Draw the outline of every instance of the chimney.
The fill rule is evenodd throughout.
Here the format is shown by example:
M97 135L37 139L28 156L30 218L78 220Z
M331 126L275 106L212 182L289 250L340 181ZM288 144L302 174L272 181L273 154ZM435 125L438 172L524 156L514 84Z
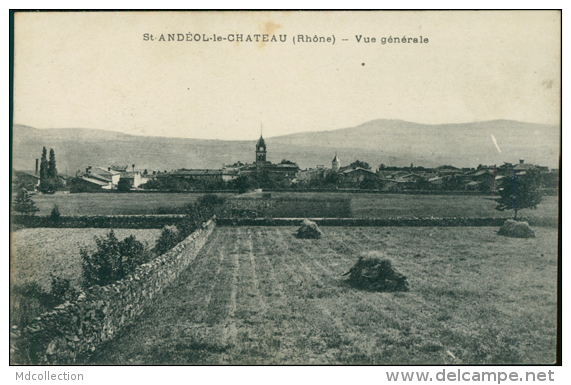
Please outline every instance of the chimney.
M135 169L135 164L132 164L132 170L134 173Z
M519 160L520 164L524 164L524 159L521 159Z
M36 159L35 162L35 175L38 175L39 161L39 159Z

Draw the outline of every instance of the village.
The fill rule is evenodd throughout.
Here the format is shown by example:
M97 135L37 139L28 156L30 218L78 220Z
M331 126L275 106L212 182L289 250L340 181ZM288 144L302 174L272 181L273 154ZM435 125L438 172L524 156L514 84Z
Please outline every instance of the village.
M214 191L237 190L241 193L252 189L310 191L323 190L330 191L363 190L394 193L419 191L466 192L489 194L497 190L500 181L503 177L533 173L539 180L539 184L546 192L557 189L559 182L559 170L527 163L521 158L517 164L506 163L499 165L481 165L469 168L458 168L451 165L444 165L434 168L419 166L399 167L381 164L375 169L366 162L355 160L344 166L336 152L329 167L320 164L313 168L301 169L296 162L284 159L277 163L273 163L267 159L268 148L262 135L255 144L255 161L251 163L236 162L230 165L223 165L218 169L202 169L184 168L168 171L137 169L135 164L129 165L91 165L73 175L58 173L55 188L47 190L40 188L41 182L39 159L36 159L36 171L13 171L13 189L25 188L29 191L41 191L45 192L68 191L72 193L87 192L170 191L174 192L193 191Z

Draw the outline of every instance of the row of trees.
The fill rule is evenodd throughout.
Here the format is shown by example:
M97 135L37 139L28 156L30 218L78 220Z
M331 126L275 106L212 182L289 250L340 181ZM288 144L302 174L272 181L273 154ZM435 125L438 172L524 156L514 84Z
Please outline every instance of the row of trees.
M40 192L47 193L53 193L63 187L63 183L58 174L56 163L55 153L53 149L50 149L49 156L49 161L47 155L47 151L45 147L43 147L40 163L40 184L38 188Z

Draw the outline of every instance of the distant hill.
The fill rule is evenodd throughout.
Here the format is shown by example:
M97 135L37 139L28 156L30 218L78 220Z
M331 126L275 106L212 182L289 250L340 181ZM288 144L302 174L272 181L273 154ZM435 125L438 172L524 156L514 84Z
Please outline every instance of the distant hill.
M475 167L479 164L501 164L505 162L515 163L522 157L526 162L558 168L559 150L559 126L535 124L504 120L459 124L427 125L395 120L374 120L355 127L327 131L302 133L266 138L268 149L268 160L275 162L285 159L296 161L302 169L322 165L329 167L336 150L344 165L356 159L367 161L374 169L380 164L402 166L413 164L431 167L450 165L461 167ZM138 136L103 130L70 128L54 129L39 129L22 125L13 125L13 168L20 170L32 170L43 146L55 149L58 171L72 174L88 166L127 165L135 164L137 169L166 170L181 168L216 168L239 161L250 163L254 161L254 149L257 138L246 141L232 141ZM491 135L495 137L501 152L494 145Z

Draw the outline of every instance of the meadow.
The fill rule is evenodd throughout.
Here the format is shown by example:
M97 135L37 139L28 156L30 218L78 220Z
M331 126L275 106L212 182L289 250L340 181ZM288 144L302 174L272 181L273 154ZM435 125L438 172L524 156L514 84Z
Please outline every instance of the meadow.
M165 293L155 300L144 315L90 359L89 364L470 364L546 364L555 362L557 298L557 229L535 227L536 238L522 240L497 236L492 227L397 227L322 228L326 236L318 240L295 239L292 227L218 227L193 263ZM380 293L357 290L348 285L342 275L354 264L360 251L383 250L397 269L408 277L410 292Z
M330 193L271 192L271 200L287 202L276 208L275 216L270 213L265 215L280 217L288 213L287 200L291 201L290 205L296 216L314 217L323 215L327 209L320 206L320 199L326 203L336 201L350 201L348 210L332 208L332 216L339 216L340 211L356 218L424 217L510 217L514 213L510 211L494 211L495 205L491 196L456 195L424 195L328 192ZM199 193L133 193L129 194L109 193L79 193L72 194L36 195L32 198L40 209L39 215L49 215L54 204L57 204L62 215L123 215L146 214L168 214L181 213L184 207L205 194ZM517 215L544 218L558 218L558 197L546 196L536 210L525 209L520 211ZM217 195L229 198L236 194L224 193Z
M11 285L22 286L29 283L34 282L45 291L51 291L51 274L60 278L69 279L73 286L79 287L81 282L81 265L80 248L95 249L95 236L106 236L110 229L96 229L88 228L80 229L37 228L33 229L22 229L11 233L12 241L10 276ZM150 248L154 247L155 243L159 236L161 229L114 229L115 234L119 241L133 234L138 240Z
M48 195L38 194L31 197L40 210L37 215L49 215L55 203L58 207L62 215L128 215L151 214L169 214L173 207L181 210L190 203L194 202L205 194L202 193L86 193L63 194L59 194ZM221 193L216 195L223 196L230 196L234 194Z

